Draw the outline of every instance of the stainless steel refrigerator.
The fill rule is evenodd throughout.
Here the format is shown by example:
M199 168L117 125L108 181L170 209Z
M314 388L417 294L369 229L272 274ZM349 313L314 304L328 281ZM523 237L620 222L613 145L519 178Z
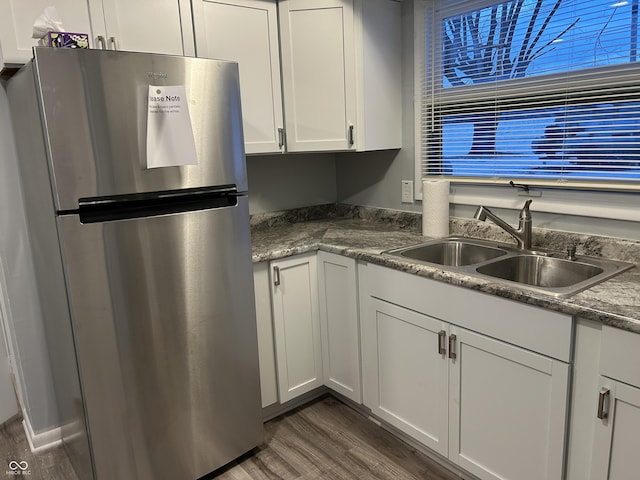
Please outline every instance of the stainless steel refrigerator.
M17 143L28 224L64 443L80 479L117 480L175 480L200 478L263 442L246 175L237 64L231 62L114 51L34 48L34 58L7 83ZM181 103L166 110L162 102L177 99ZM164 157L159 166L154 156Z

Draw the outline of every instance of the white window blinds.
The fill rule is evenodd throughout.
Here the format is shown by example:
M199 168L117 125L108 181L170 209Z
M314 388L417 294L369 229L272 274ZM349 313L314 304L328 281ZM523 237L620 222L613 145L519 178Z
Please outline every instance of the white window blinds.
M638 36L638 1L564 0L455 1L434 0L424 2L424 22L419 30L424 51L419 65L421 88L421 171L424 176L434 175L469 181L496 179L520 180L529 184L554 184L630 189L640 188L640 74Z

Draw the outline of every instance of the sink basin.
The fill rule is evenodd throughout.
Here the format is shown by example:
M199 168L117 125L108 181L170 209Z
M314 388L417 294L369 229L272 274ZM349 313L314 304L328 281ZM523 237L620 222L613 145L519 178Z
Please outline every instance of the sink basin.
M567 287L583 282L603 273L604 269L587 263L537 255L516 255L476 268L478 273L511 281L533 286L554 288Z
M506 255L507 251L492 247L468 242L455 239L444 239L398 250L394 253L404 257L425 262L448 266L463 266L477 264L502 256Z
M591 287L625 271L635 266L630 263L593 257L577 257L576 261L558 257L556 254L535 254L531 252L527 254L515 253L497 261L478 266L475 271L479 274L556 296L569 296Z
M602 282L633 267L631 263L592 257L578 256L576 260L570 260L560 253L545 250L535 251L519 249L514 245L463 237L449 237L442 239L436 239L417 245L390 250L383 253L404 258L406 260L433 266L438 266L445 270L455 271L526 289L556 296L569 296Z

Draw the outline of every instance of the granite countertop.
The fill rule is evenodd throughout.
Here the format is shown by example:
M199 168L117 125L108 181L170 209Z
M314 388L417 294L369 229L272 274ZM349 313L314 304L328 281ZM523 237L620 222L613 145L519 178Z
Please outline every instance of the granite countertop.
M466 274L427 265L415 263L408 259L381 254L385 250L424 242L427 238L420 234L420 214L344 205L328 205L252 216L253 262L267 261L303 253L321 250L392 268L466 288L483 292L591 320L640 334L640 268L635 268L595 286L569 297L557 297L514 287ZM629 240L573 234L534 228L534 247L563 251L568 242L578 243L578 255L602 256L635 263L640 261L640 242ZM451 235L482 238L512 243L509 236L491 224L465 219L451 219Z

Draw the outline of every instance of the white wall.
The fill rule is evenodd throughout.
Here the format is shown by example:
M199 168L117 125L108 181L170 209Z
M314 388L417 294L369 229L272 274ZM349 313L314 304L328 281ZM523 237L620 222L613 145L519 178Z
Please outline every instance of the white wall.
M337 189L339 202L408 211L421 212L421 203L407 204L401 203L401 180L414 180L414 117L413 94L413 1L404 1L402 7L402 30L403 40L402 63L403 67L402 78L402 116L403 147L399 150L356 153L344 153L336 155Z
M26 225L24 221L24 213L20 180L6 94L4 83L0 89L0 280L4 284L0 290L5 295L3 299L10 330L14 333L10 343L16 358L16 373L21 392L22 407L35 433L57 426L58 416L49 364L49 360L37 291Z
M335 155L331 153L318 153L316 154L296 154L253 156L247 157L247 165L249 184L249 205L251 214L275 211L331 203L335 203L337 199L336 186Z

